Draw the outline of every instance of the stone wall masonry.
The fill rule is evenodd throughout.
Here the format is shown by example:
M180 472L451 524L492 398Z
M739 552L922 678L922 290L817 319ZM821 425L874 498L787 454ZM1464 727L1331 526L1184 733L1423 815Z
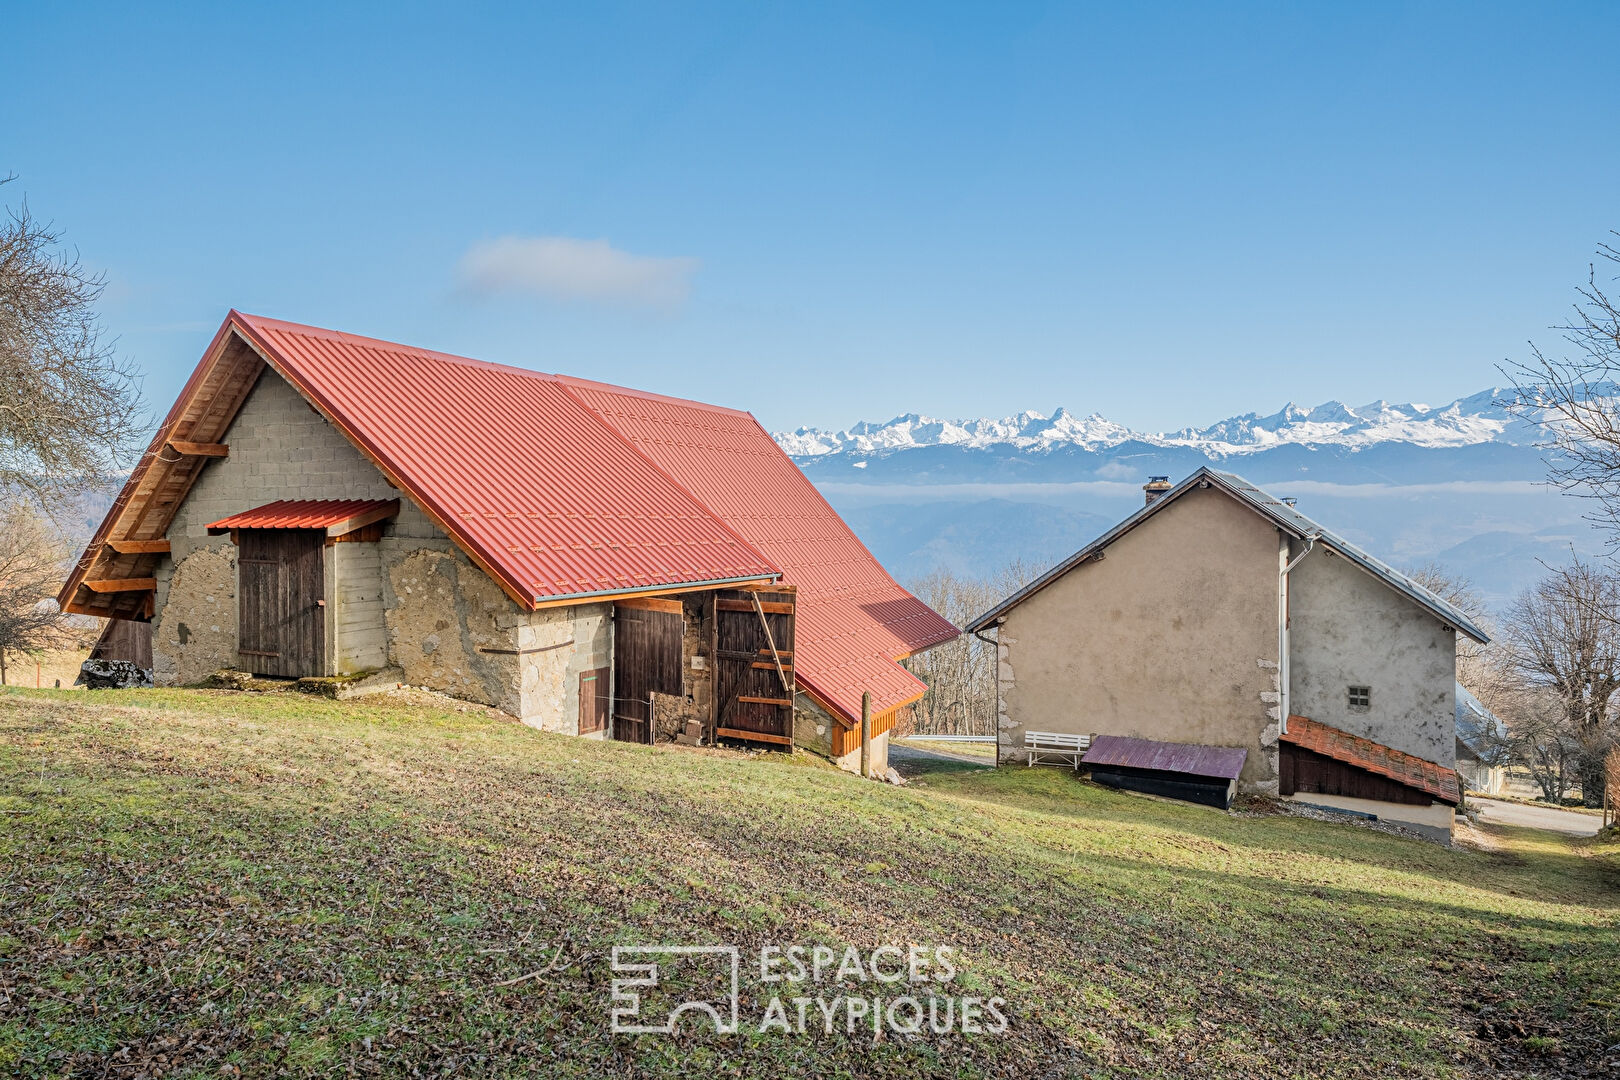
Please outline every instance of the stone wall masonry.
M389 656L410 685L426 686L488 705L518 717L524 716L522 667L516 630L522 614L496 584L460 552L423 547L389 558L385 552L385 606Z
M219 669L237 666L238 612L236 589L236 549L226 538L220 537L215 544L196 547L178 561L167 559L161 562L153 627L153 679L156 686L175 686L202 682Z

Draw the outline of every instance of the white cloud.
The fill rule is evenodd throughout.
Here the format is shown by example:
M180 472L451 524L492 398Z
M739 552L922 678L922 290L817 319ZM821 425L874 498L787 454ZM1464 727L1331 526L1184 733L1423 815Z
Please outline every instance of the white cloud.
M573 238L507 236L474 245L461 259L458 273L464 288L476 294L520 293L549 299L611 303L653 307L673 307L682 303L690 292L691 278L701 264L697 258L642 256L615 249L606 240L582 240Z

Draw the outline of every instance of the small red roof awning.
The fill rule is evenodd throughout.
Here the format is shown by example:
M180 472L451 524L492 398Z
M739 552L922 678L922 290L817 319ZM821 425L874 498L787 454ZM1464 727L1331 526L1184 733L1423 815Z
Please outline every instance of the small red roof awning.
M1289 715L1286 731L1279 736L1282 741L1342 762L1423 792L1454 806L1461 802L1458 774L1451 769L1299 715Z
M238 529L318 529L327 531L329 535L339 535L395 516L399 508L399 499L389 500L280 500L221 519L206 526L210 534L219 534Z

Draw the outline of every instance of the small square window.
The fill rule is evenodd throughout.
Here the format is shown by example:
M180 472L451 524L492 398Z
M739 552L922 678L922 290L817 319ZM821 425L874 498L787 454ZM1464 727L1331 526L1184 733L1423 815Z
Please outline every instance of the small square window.
M1370 708L1370 687L1350 685L1348 689L1348 705L1352 708Z

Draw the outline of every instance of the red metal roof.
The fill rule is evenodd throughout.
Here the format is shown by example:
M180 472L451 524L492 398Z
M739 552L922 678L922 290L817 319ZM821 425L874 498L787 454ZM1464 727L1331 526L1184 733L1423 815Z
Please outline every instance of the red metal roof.
M1283 741L1362 769L1424 792L1453 805L1460 804L1460 791L1457 773L1450 769L1302 716L1292 715L1288 717L1287 730L1279 736Z
M548 601L676 586L774 578L778 570L577 401L557 377L325 330L235 313L231 315L262 354L409 492L423 509L529 606Z
M957 636L958 629L896 584L750 413L519 369L233 312L229 318L268 361L336 423L472 555L528 604L634 591L779 577L798 588L796 675L811 693L849 720L858 719L862 691L870 691L877 714L916 699L925 687L894 661Z
M1238 778L1246 759L1246 749L1177 743L1110 735L1098 735L1081 761L1090 765L1104 765L1174 772L1231 780Z
M245 528L270 529L324 529L369 512L387 508L393 500L281 500L221 519L206 526L208 530L222 531Z
M925 686L894 660L958 636L958 628L900 588L751 414L568 378L563 379L577 397L783 571L783 581L798 587L796 654L798 680L827 705L851 720L859 719L862 691L871 691L876 714L918 698Z

